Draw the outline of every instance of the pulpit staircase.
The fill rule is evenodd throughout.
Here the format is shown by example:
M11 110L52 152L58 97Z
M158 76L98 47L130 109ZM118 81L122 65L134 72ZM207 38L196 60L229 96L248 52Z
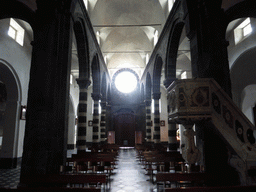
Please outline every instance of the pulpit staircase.
M169 114L168 117L170 122L181 124L189 124L201 121L211 121L217 131L222 137L229 147L232 152L232 156L229 160L229 164L239 172L241 185L249 185L256 184L256 179L255 175L256 169L256 129L252 123L247 118L235 104L232 100L213 79L205 79L190 79L174 81L168 88L168 110Z

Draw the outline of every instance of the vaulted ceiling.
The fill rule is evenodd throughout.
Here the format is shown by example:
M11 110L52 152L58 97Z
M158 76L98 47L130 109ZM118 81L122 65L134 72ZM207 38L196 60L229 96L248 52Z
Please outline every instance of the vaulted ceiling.
M151 54L154 47L154 36L156 32L158 38L164 25L168 14L168 4L167 0L113 0L105 0L91 1L89 0L87 8L95 33L98 37L101 50L111 76L120 68L130 68L136 71L140 77L146 65L147 59Z
M154 39L157 39L160 35L173 4L175 0L83 0L87 9L92 25L108 69L111 76L120 68L130 68L137 72L138 75L141 76L147 64L148 59L153 51L155 44ZM190 71L190 49L189 42L184 32L181 37L177 61L177 76L181 74L184 71ZM72 69L74 76L77 76L78 71L76 46L73 46ZM220 0L223 9L226 10L235 4L245 0ZM34 11L37 9L36 4L36 0L17 0L25 4Z

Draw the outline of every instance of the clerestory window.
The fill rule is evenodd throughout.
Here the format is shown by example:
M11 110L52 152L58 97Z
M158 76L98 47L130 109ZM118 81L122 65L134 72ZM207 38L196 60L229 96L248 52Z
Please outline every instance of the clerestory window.
M235 44L237 44L247 37L247 36L251 34L252 30L250 18L246 18L239 26L235 28L234 32Z
M23 46L24 42L24 37L25 31L15 20L11 18L10 20L10 24L8 32L8 35L12 38L18 43L22 46Z

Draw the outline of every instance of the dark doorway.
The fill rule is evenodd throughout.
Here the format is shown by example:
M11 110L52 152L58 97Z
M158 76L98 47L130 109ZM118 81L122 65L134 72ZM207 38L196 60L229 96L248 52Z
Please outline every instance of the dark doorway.
M114 125L115 133L115 141L117 145L131 147L135 146L135 116L133 112L120 112L116 114L114 118L115 126Z

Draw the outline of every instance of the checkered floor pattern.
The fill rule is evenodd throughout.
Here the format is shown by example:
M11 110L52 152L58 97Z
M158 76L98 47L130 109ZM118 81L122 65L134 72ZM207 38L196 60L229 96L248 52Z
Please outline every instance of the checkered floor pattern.
M20 173L20 167L18 167L14 169L0 169L0 187L11 188L17 188L18 183L19 185Z
M17 168L11 169L0 169L0 187L9 188L17 188L18 184L19 184L20 176L20 171L21 167L19 165ZM67 153L67 157L71 157L71 154L76 153L76 150L68 150Z

